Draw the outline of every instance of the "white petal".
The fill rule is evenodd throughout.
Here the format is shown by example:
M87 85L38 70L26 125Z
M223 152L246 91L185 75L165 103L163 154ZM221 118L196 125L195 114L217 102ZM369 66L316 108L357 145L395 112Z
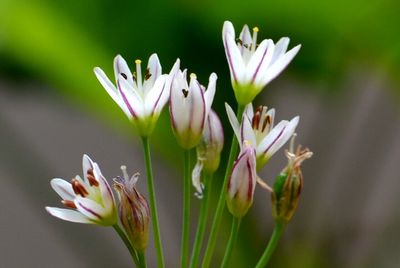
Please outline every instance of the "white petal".
M162 68L157 55L155 53L150 56L147 68L148 68L149 72L151 75L148 79L143 81L144 96L146 96L153 87L155 82L162 73Z
M243 52L246 48L243 46L245 44L250 45L248 44L252 44L252 37L248 26L246 25L245 24L239 36L240 39L242 43L242 44L244 44L239 46L241 47L240 49L243 56Z
M74 201L75 206L76 206L78 211L88 218L88 219L93 221L98 222L102 221L106 215L104 208L102 207L97 203L92 200L87 198L83 198L79 196L78 195Z
M129 115L130 114L128 109L125 104L121 98L117 89L108 78L103 71L98 67L97 67L93 69L97 78L110 96L120 107L125 113L125 114Z
M225 22L223 30L223 40L225 51L229 66L231 75L231 79L239 82L243 81L245 74L245 67L243 59L240 51L234 39L235 39L233 27L230 22Z
M85 181L89 186L89 182L87 178L87 173L89 169L93 170L94 168L94 163L90 157L88 155L84 154L82 158L82 164L83 176L85 180Z
M230 106L226 103L225 102L225 106L229 121L236 136L239 143L240 145L241 143L240 126L238 121L236 115Z
M176 74L173 80L171 89L170 98L170 112L173 128L179 132L183 130L188 128L189 124L190 108L190 98L188 97L185 98L182 92L182 89L189 90L186 80L184 76L185 73L180 71L176 73Z
M269 67L267 75L265 75L259 83L265 85L267 84L275 78L283 71L298 52L301 46L300 44L289 51L281 57L278 59Z
M259 84L260 78L266 75L266 72L270 64L272 58L274 54L274 50L275 48L271 40L263 40L251 58L247 66L246 72L246 76L245 81L252 83Z
M136 89L131 86L130 85L122 76L120 76L117 83L118 83L118 88L120 91L121 96L128 109L131 116L134 117L142 117L144 113L144 106L142 98L137 92Z
M243 114L245 114L251 121L254 116L254 111L252 103L251 102L245 106L245 109Z
M189 89L189 97L191 101L190 113L190 117L189 122L191 131L197 134L201 134L204 128L205 121L206 117L206 106L204 96L204 92L202 88L197 79L192 77L190 82Z
M135 84L134 82L132 73L127 64L125 60L122 56L118 55L117 55L114 60L114 70L116 82L117 82L120 75L120 74L124 74L126 77L126 79L131 86L134 86Z
M62 179L58 178L53 178L50 183L55 192L64 200L73 200L75 197L76 196L70 183Z
M105 208L108 210L112 209L115 205L115 201L114 198L113 193L110 186L104 176L102 175L98 165L95 162L94 169L94 174L96 178L99 182L100 191L102 200Z
M155 113L156 109L157 106L161 105L163 105L156 110L161 111L162 107L165 105L166 101L166 92L168 95L168 91L166 87L166 80L168 75L161 75L156 81L152 89L149 90L145 98L145 114L147 115L151 115Z
M290 39L286 37L283 37L276 43L273 57L271 61L271 65L272 64L278 59L286 52Z
M212 73L209 78L209 82L207 90L204 94L206 109L206 118L211 108L212 103L214 98L216 89L216 85L217 75L214 73Z
M250 120L244 115L242 120L241 129L241 141L242 145L245 140L247 140L250 144L252 146L255 148L257 147L256 141L256 137L251 124Z
M86 217L79 212L74 210L58 208L54 207L46 207L46 210L53 216L61 219L64 220L72 222L79 223L93 224L94 222L91 221Z
M192 183L195 188L197 192L195 195L199 198L202 198L203 194L204 186L201 182L201 173L203 166L202 162L198 160L192 172Z

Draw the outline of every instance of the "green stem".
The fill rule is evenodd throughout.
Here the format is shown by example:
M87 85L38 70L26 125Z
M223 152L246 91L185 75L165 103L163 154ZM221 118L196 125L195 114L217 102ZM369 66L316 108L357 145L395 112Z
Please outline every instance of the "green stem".
M145 253L144 251L137 251L138 259L140 263L142 268L147 268L146 258Z
M154 181L153 176L151 159L150 152L150 147L148 137L142 137L143 148L145 155L146 170L147 176L147 184L149 196L150 205L151 219L154 237L154 242L156 250L157 258L157 267L161 268L165 267L163 251L161 240L156 203L156 199L154 185Z
M184 167L183 190L183 211L182 224L183 228L181 242L181 268L185 268L187 267L189 248L190 213L190 191L191 187L190 170L190 150L184 150Z
M267 246L262 256L258 262L256 266L256 268L262 268L266 266L279 241L282 235L285 227L286 226L282 223L277 222L275 226L274 230Z
M221 266L221 268L225 268L228 267L230 258L231 258L232 253L237 239L240 226L241 218L235 217L233 217L231 233L230 237L225 253Z
M130 241L125 234L118 224L116 224L112 226L114 229L118 234L122 240L129 251L133 261L137 267L140 267L140 263L137 256L136 252L133 248L130 242Z
M225 207L226 195L226 189L228 181L232 166L237 154L238 144L235 134L233 134L230 152L227 165L223 183L222 186L215 214L210 232L209 239L207 244L205 253L202 265L203 268L208 268L210 264L212 256L214 252L215 245L218 232L221 222L223 213ZM237 117L240 122L244 110L244 106L239 105L237 112Z
M197 265L199 258L203 240L206 227L208 211L212 182L212 174L208 174L206 175L205 176L205 181L206 185L203 192L204 192L204 198L201 203L201 205L199 217L199 222L197 228L192 255L189 267L193 268L197 267Z

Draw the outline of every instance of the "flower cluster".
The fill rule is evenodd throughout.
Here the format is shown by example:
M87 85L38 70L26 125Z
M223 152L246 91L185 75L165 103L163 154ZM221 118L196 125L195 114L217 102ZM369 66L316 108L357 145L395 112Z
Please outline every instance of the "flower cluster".
M51 181L51 185L62 199L62 203L69 209L45 207L50 214L64 220L81 223L90 223L105 226L113 226L126 244L137 266L146 267L144 253L147 248L151 218L158 266L164 267L163 253L159 228L149 142L163 108L168 104L172 131L177 142L184 152L184 188L181 267L187 267L188 261L190 195L191 181L197 197L201 198L202 206L197 234L203 236L206 224L208 203L210 192L206 185L210 185L212 175L218 170L221 160L221 153L224 146L224 131L219 117L212 107L217 85L217 76L214 72L210 74L207 88L201 84L193 72L187 78L187 69L181 70L181 63L179 57L169 72L164 74L157 54L152 54L149 59L146 70L142 71L141 60L135 60L136 69L133 73L124 58L118 54L114 60L114 84L100 67L95 67L94 72L101 85L134 125L142 139L146 164L147 183L150 203L136 188L139 173L129 177L125 166L121 167L123 176L115 177L113 187L118 198L116 202L112 189L102 174L97 163L93 162L87 155L83 155L83 179L78 175L69 182L56 178ZM275 124L275 110L262 105L253 110L253 101L266 85L280 74L299 51L300 45L288 50L289 38L283 37L276 43L269 39L257 43L259 29L254 26L252 34L246 24L237 38L232 23L227 21L223 24L222 37L231 78L231 82L238 106L236 114L229 104L225 104L226 112L235 136L233 140L216 213L202 267L208 267L225 202L234 219L232 239L236 237L234 233L241 218L245 216L252 205L257 184L271 191L274 218L277 222L287 224L296 210L303 181L300 165L306 159L311 157L312 153L308 149L293 151L293 142L296 128L299 123L299 116L295 116L290 120L282 120ZM289 162L271 188L256 173L268 163L272 156L291 139L290 150L285 152ZM190 267L196 267L200 253L202 237L196 237ZM191 166L190 151L195 149L197 157L195 167ZM226 267L233 247L229 246L222 266ZM124 231L119 227L120 223Z

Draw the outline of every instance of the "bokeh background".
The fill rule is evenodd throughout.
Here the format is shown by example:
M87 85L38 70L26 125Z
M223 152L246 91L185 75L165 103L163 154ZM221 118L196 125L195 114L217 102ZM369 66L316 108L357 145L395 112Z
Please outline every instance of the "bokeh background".
M101 165L103 172L110 179L120 174L119 165L126 164L131 173L138 171L144 174L144 166L139 139L128 120L99 84L92 71L94 66L100 66L111 76L113 56L121 53L131 65L137 57L145 61L153 52L157 52L166 73L178 56L182 60L182 66L197 74L200 81L206 82L211 71L218 74L218 87L214 106L224 122L228 145L232 134L223 107L224 102L235 105L221 39L223 20L232 20L238 32L244 23L261 28L259 37L277 40L284 35L291 38L291 47L301 42L303 48L286 71L271 83L255 102L277 108L277 120L301 116L298 140L315 152L314 158L304 164L305 187L299 207L271 261L271 267L400 267L400 177L399 173L400 147L399 75L400 71L400 4L397 0L275 1L171 1L116 1L96 0L74 1L26 0L0 0L0 267L128 267L130 259L127 252L112 229L67 223L51 217L44 210L45 205L59 205L59 199L50 187L49 180L54 177L70 178L81 173L81 155L86 152ZM161 227L168 267L178 267L181 221L182 153L175 143L169 124L168 114L165 110L152 138L152 143ZM253 267L264 249L273 228L269 195L257 188L255 204L243 222L239 240L230 267ZM286 162L281 150L259 174L270 183ZM226 212L213 267L218 267L230 229L229 216ZM198 200L193 196L192 230L197 222ZM214 178L215 201L222 178L220 174ZM150 267L155 267L153 244L148 251ZM144 177L139 183L140 190L146 194Z

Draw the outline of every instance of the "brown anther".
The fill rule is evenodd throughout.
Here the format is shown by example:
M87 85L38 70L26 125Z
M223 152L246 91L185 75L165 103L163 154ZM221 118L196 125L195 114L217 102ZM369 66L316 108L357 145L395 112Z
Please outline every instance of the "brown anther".
M182 92L185 98L188 96L189 92L188 90L184 89L182 89Z
M239 38L237 38L236 41L238 43L241 45L243 45L243 43L241 39Z
M244 47L248 49L252 48L251 47L251 45L245 44L243 44L243 48Z
M136 81L137 80L136 76L136 72L133 72L132 75L133 80Z
M87 178L89 182L90 186L97 186L95 187L99 186L99 182L96 180L94 176L88 173L87 176Z
M150 69L148 68L147 67L146 72L144 78L144 80L148 80L152 75L150 72Z
M271 116L269 115L267 115L263 122L262 131L263 132L266 128L266 127L271 125Z
M69 200L62 200L61 202L67 207L69 208L76 209L76 207L73 201Z
M258 129L259 126L261 113L260 114L259 109L257 109L253 117L252 122L252 128L254 129Z
M120 73L123 78L126 79L127 79L127 75L124 73Z
M73 190L76 195L81 195L83 197L87 196L88 194L87 190L85 188L77 179L73 178L71 181L71 183Z

